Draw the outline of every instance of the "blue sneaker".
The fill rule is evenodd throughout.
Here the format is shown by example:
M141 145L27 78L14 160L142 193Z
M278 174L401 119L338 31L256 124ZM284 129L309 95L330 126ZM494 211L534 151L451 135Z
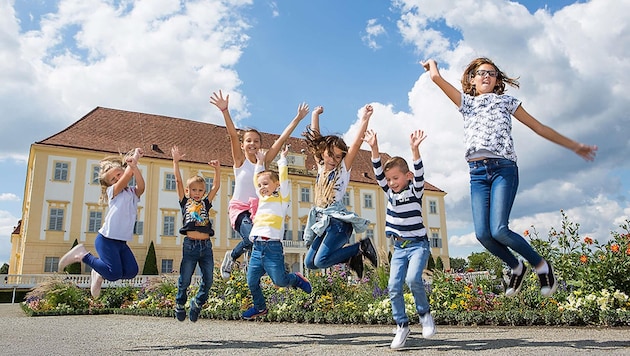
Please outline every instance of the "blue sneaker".
M245 311L242 315L243 319L248 320L252 320L259 316L263 316L267 314L268 313L268 309L258 310L258 309L254 307L250 307L249 309Z
M186 318L186 313L185 306L180 304L177 304L175 310L175 317L180 321L184 321Z
M308 279L298 272L294 274L298 277L296 287L301 289L309 295L312 291L312 287Z
M195 322L198 320L201 309L194 298L192 298L190 303L189 318L191 322Z

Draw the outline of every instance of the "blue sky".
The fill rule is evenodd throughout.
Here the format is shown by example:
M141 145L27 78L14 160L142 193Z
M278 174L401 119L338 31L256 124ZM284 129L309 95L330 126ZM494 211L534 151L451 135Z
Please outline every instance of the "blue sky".
M599 146L598 158L589 164L568 150L542 139L515 120L513 127L521 181L510 224L517 233L534 226L544 236L550 227L560 228L560 209L580 225L580 232L603 241L630 216L629 197L630 144L628 134L630 102L624 85L630 81L630 31L624 14L630 12L630 0L617 1L613 7L608 1L526 1L484 0L463 2L455 0L340 1L336 0L228 1L0 0L0 129L0 263L9 261L10 233L21 217L28 146L67 127L97 106L159 114L223 125L219 111L207 102L211 92L221 89L230 94L232 112L239 127L252 127L279 134L302 102L326 108L321 123L323 132L352 135L360 108L370 102L376 110L369 126L378 132L381 150L408 158L407 134L416 128L426 130L428 137L421 147L428 181L447 192L446 208L450 253L458 258L483 250L472 231L461 118L454 106L427 77L418 61L435 57L445 78L457 86L465 64L479 56L491 57L508 75L520 77L521 88L507 91L523 101L523 107L542 122L578 141ZM293 133L297 137L307 124L308 118Z

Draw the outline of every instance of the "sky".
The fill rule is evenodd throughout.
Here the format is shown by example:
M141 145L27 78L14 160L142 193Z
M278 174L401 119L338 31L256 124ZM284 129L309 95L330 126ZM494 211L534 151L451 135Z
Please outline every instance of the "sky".
M410 159L409 133L420 128L428 135L420 148L428 181L447 193L445 200L450 257L464 257L484 250L473 234L467 165L464 158L463 123L457 108L430 79L419 62L432 58L437 61L443 77L458 88L465 65L477 57L490 57L508 76L519 77L520 89L508 87L507 93L518 98L531 115L569 138L599 147L595 162L587 162L569 150L541 138L515 119L513 130L521 182L510 220L510 227L518 233L535 228L543 238L551 227L561 228L561 211L579 225L580 234L604 241L630 217L630 141L629 128L630 97L623 86L630 81L630 30L626 14L630 12L630 0L567 1L443 0L340 1L336 0L197 0L0 0L0 264L9 261L10 235L21 216L29 146L59 132L98 106L168 116L225 125L219 110L208 102L211 93L220 90L230 95L230 109L237 127L253 127L265 132L280 133L296 113L299 103L325 107L319 123L323 133L354 137L363 105L370 104L375 108L369 127L377 132L381 151ZM297 138L309 122L309 114L292 133Z

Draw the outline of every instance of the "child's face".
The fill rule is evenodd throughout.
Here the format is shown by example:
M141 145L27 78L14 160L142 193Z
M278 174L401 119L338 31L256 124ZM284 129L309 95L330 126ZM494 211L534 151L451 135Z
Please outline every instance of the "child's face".
M260 195L265 197L270 196L275 192L276 192L279 187L279 182L274 182L268 174L260 174L257 179L257 188Z
M255 132L246 132L243 136L243 141L241 147L245 154L250 155L255 155L261 146L261 140L259 135Z
M203 197L205 194L205 184L204 184L200 182L193 182L188 186L187 191L188 194L190 198L196 201L200 201Z
M322 156L326 170L330 170L334 169L340 164L344 157L344 154L342 150L337 147L334 147L333 150L335 152L331 152L327 149Z
M395 193L399 193L408 186L410 180L413 179L413 174L410 170L406 173L402 172L399 167L393 167L384 172L386 180L388 185Z
M492 93L496 85L498 72L494 66L490 64L484 63L477 68L475 76L472 79L472 85L473 83L478 94ZM477 74L481 72L484 75ZM494 74L494 76L491 75Z
M105 173L103 177L105 182L106 182L107 186L111 186L118 182L122 176L124 172L123 168L119 166L117 166L110 169Z

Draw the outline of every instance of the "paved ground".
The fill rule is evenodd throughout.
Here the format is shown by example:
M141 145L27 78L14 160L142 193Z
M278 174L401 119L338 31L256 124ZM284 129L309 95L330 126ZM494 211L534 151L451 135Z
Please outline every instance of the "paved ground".
M170 318L131 316L120 315L29 317L23 313L17 304L0 304L0 355L121 355L131 353L154 355L238 355L245 354L268 355L373 355L396 354L388 348L392 338L392 326L355 325L334 325L225 321L201 319L196 323L180 322ZM567 355L571 354L630 355L630 328L510 327L466 327L438 326L437 333L432 339L426 340L421 337L418 326L412 325L412 331L403 354L437 354L464 355L478 353L485 355Z

